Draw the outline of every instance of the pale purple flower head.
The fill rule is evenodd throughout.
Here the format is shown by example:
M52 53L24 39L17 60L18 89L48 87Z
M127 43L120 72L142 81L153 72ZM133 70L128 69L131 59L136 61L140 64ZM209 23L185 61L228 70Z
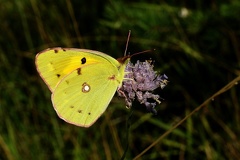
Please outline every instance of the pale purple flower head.
M168 81L167 82L168 77L165 74L161 75L157 74L157 72L153 70L153 66L151 60L143 62L137 61L135 65L130 62L128 64L126 67L125 72L126 73L124 79L122 86L118 90L118 92L119 96L124 97L126 102L127 107L131 108L133 100L136 98L140 103L145 105L148 111L152 112L153 114L157 114L157 111L155 110L156 102L160 104L162 102L158 99L162 98L158 95L153 93L153 91L159 87L162 89L166 86ZM151 101L154 100L154 102Z

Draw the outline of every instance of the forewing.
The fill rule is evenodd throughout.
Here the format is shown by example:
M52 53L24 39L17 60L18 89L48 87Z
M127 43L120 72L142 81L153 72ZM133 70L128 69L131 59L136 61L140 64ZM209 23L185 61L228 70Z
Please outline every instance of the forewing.
M66 48L62 48L58 47L60 48L55 48L47 49L41 52L36 55L36 61L35 61L37 69L40 75L45 82L48 86L51 91L52 92L53 92L57 85L61 80L63 78L78 68L85 67L85 66L100 63L107 64L109 63L117 67L119 65L118 61L111 57L106 54L96 51L84 49Z
M63 78L61 82L57 86L52 95L52 101L55 109L59 117L69 123L79 126L88 127L92 125L106 109L112 98L116 90L119 85L119 81L115 78L118 73L118 69L110 63L100 63L98 64L90 65L85 67L79 68L75 70Z

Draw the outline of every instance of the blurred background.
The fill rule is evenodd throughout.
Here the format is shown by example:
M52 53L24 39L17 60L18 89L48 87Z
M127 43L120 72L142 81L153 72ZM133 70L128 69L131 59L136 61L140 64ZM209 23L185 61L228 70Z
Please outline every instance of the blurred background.
M0 160L5 159L15 160L28 159L72 159L76 160L91 159L120 159L125 152L125 159L132 159L140 153L158 138L212 95L235 78L240 75L240 1L236 0L203 1L199 0L185 1L143 0L139 1L109 0L96 1L60 0L56 1L38 0L0 0L0 90ZM122 57L124 53L128 30L132 31L128 49L131 54L150 49L156 49L155 52L133 57L132 61L153 59L154 63L154 69L161 74L166 74L169 78L169 84L162 90L157 91L165 101L155 107L158 112L156 116L147 112L145 107L136 102L130 119L131 110L125 108L124 99L115 96L106 111L92 127L86 128L77 127L69 124L58 118L51 104L50 92L36 71L35 62L35 54L49 47L68 47L83 48L101 51L115 58ZM240 155L240 86L235 84L231 89L215 98L202 109L193 115L143 155L140 159L148 160L153 159L216 159L220 160L229 159L238 159ZM128 123L130 127L126 127Z

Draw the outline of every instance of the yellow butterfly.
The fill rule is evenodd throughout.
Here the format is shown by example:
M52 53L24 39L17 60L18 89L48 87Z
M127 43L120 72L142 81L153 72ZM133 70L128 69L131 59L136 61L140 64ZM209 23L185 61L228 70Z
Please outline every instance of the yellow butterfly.
M66 48L50 48L52 49L47 49L37 54L35 63L39 74L48 86L52 93L51 97L53 105L59 117L69 123L83 127L90 127L101 115L105 111L116 91L122 84L124 77L124 73L126 66L130 60L130 56L125 56L122 58L117 60L106 54L96 51L84 49Z

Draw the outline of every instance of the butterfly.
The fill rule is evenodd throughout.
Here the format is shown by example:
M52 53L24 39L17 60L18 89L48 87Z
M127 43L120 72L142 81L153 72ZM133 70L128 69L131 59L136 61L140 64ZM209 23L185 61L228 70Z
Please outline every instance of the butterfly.
M110 56L104 53L92 50L71 48L62 48L58 47L56 48L49 48L37 54L35 60L36 67L41 77L47 85L51 92L52 93L51 98L53 106L59 117L68 123L83 127L89 127L101 116L106 109L114 95L117 89L121 87L124 78L126 66L130 60L131 55L125 56L117 60ZM126 50L130 35L130 30L129 32Z
M106 54L96 51L86 49L66 48L59 48L53 48L47 49L37 54L35 63L36 63L37 70L44 81L52 93L51 98L53 106L59 117L67 122L78 126L87 127L91 126L102 114L105 111L116 91L121 85L124 78L124 74L125 68L131 57L127 56L117 60Z

